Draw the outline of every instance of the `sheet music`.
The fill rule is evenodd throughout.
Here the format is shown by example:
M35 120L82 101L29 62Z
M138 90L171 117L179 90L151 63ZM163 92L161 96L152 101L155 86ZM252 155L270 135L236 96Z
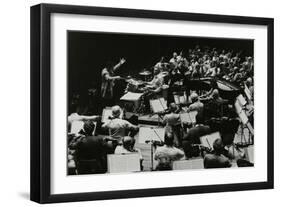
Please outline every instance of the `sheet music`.
M159 99L153 99L155 100L150 100L150 105L152 109L153 113L157 113L165 111L164 107L163 106Z
M191 121L189 114L186 112L184 113L180 113L180 116L181 122L190 123Z
M254 134L254 129L252 125L251 126L250 122L249 122L246 124L248 129L253 136Z
M245 88L244 90L246 97L247 95L248 100L251 100L252 99L250 90L249 89L246 84L245 86L244 84Z
M139 132L139 137L138 139L139 143L145 143L145 141L151 140L156 141L160 141L164 142L165 129L164 128L156 127L158 128L144 127L140 127Z
M238 100L236 100L235 105L234 103L236 111L240 119L243 124L247 124L248 122L248 118L246 113L241 106Z
M81 129L83 129L84 123L83 121L73 121L71 124L71 126L70 133L74 134L78 134Z
M125 94L120 98L120 100L133 101L138 101L143 94L144 93L137 93L129 92Z
M137 172L141 170L140 167L140 157L139 153L132 153L128 154L111 154L107 155L108 165L108 172L111 173L131 172Z
M186 104L187 100L185 96L180 96L179 99L180 104Z
M246 158L249 162L254 163L254 147L252 146L250 146L246 148Z
M215 132L215 133L210 134L200 137L200 141L203 146L209 148L213 149L213 144L216 139L221 138L220 135L220 133L219 132Z
M196 115L199 113L196 111L190 111L189 114L190 118L192 122L192 123L196 123Z
M196 116L198 112L196 111L190 111L192 112L188 112L180 113L180 116L181 122L192 123L196 123Z
M202 169L204 168L203 159L201 158L197 159L198 158L194 159L186 160L174 161L173 164L173 170L178 170L195 169Z
M241 106L245 106L247 103L245 99L242 95L241 93L237 98L237 99L239 102Z
M167 101L163 98L159 98L159 100L165 111L166 110L168 109L167 105Z
M112 115L112 111L111 107L105 107L107 108L103 109L102 118L102 122L104 123L108 121L109 121L109 117L113 116Z
M241 120L243 124L247 124L248 120L248 118L245 112L245 111L242 110L238 115Z
M174 95L174 98L175 104L179 105L180 103L180 96L178 95Z
M241 113L242 109L243 110L238 100L236 100L234 105L237 113L239 113L237 114Z

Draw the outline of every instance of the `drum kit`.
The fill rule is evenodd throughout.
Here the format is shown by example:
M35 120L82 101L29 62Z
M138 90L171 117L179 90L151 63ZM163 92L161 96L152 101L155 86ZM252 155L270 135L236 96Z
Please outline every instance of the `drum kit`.
M152 72L151 72L147 70L144 70L138 73L140 79L133 78L129 76L126 78L123 79L127 82L127 87L126 87L124 96L126 96L128 94L143 94L137 99L139 100L134 100L135 103L139 102L138 103L133 105L137 106L135 105L139 106L137 110L135 107L135 110L142 111L146 108L144 105L144 98L148 96L153 93L154 86L151 85L148 81L152 79ZM167 89L168 85L163 85L167 87L163 87L163 91L162 91L164 98L167 98ZM167 72L161 72L161 74L163 77L164 78L168 76L170 74Z

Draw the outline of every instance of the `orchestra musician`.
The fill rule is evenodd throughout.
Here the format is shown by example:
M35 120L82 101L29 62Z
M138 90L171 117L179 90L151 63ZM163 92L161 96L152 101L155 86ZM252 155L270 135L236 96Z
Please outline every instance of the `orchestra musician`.
M200 100L198 94L194 92L194 93L191 94L190 97L192 103L189 107L189 111L197 111L199 115L200 114L202 114L203 113L204 105Z
M137 148L135 148L135 138L134 138L130 136L126 136L122 138L122 145L118 145L115 150L114 154L125 154L138 153L140 158L140 163L141 169L143 168L142 165L143 158L142 155L141 150Z
M172 165L173 161L179 160L184 157L184 152L176 147L174 145L174 139L173 134L169 133L168 132L165 136L164 146L158 147L157 148L154 155L154 159L158 161L158 166L157 164L156 170L162 171L163 170L172 170Z
M181 146L181 120L180 116L178 112L179 111L177 106L175 103L171 103L169 107L169 109L170 113L163 116L163 123L165 126L165 132L168 133L168 132L173 134L174 138L174 142L175 146Z
M168 63L165 62L165 58L162 56L159 62L156 63L155 67L157 67L161 70L159 71L163 71L166 70L167 66Z
M230 161L227 157L223 155L224 150L224 145L221 139L216 139L213 144L214 153L207 153L204 157L204 168L226 168L231 167L231 165Z
M68 128L70 133L77 135L83 127L83 122L88 121L94 121L92 122L98 121L100 120L100 116L94 115L91 116L81 115L78 114L75 109L76 109L75 105L72 105L70 108L70 113L68 117L67 118ZM77 128L72 127L76 124L76 125L80 125L80 127L75 127Z
M189 158L200 155L199 154L199 148L193 145L196 145L200 144L200 137L210 133L211 131L210 127L204 123L204 119L201 115L197 114L196 117L196 125L188 130L187 131L183 138L182 143L186 158Z
M121 78L120 76L115 75L116 72L118 68L126 62L127 61L123 58L121 58L119 62L119 63L114 66L112 63L113 62L108 62L105 68L102 70L101 75L101 81L102 79L101 88L101 94L102 102L103 107L107 106L111 106L114 105L114 92L115 80L117 80Z
M149 82L147 82L146 87L146 89L149 89L147 90L156 94L160 92L161 92L164 82L164 80L163 75L159 72L161 72L159 68L158 67L154 67L154 75L153 79Z
M122 139L123 137L128 135L128 131L131 132L135 132L139 129L138 126L136 126L125 120L120 117L121 113L121 109L120 106L116 106L118 105L112 107L112 115L113 117L109 120L105 122L102 126L102 128L107 129L109 132L108 144L112 145L112 149L111 152L115 152L114 151L117 145L122 143Z
M176 66L177 65L178 57L177 59L178 56L176 52L173 52L173 56L169 61L170 63Z
M107 146L106 144L100 136L96 136L92 135L95 127L95 125L89 120L85 122L83 127L84 135L83 135L76 139L73 139L69 146L70 150L75 150L74 154L74 158L77 171L78 174L106 173L106 150Z

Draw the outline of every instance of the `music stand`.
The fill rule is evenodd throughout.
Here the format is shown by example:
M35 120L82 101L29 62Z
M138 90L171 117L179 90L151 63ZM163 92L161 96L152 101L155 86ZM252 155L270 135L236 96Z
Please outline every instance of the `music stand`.
M196 111L192 111L188 112L180 113L180 118L182 123L192 123L194 125L196 122L196 115L199 113Z
M143 94L144 93L137 93L131 92L127 92L127 93L123 95L120 99L122 101L126 102L133 103L134 108L133 112L137 112L140 104L139 102Z
M103 123L107 122L112 115L112 107L106 107L105 109L104 107L102 114L102 118L101 122Z
M159 98L157 99L149 100L152 112L154 113L152 114L157 114L158 116L158 127L160 124L160 117L161 119L160 114L163 113L166 109L167 111L167 105L164 99L165 98Z
M219 132L216 132L206 135L200 137L200 141L203 146L207 148L209 148L213 150L213 144L215 140L221 138L220 134Z
M158 142L162 143L164 142L165 130L164 128L154 127L140 127L139 132L139 143L143 143L150 144L151 146L150 151L151 149L151 171L153 171L153 149L154 145Z
M240 122L241 134L240 132L241 138L241 142L239 143L238 144L242 145L240 146L249 145L250 143L251 135L254 135L254 130L252 126L249 121L248 117L244 109L244 107L241 102L241 99L240 102L238 98L237 97L235 104L234 103L236 112L239 117L241 121ZM244 132L244 128L247 128L249 132L249 137L247 142Z
M251 102L252 98L251 93L247 85L245 83L244 85L244 91L246 96L249 102L250 100Z

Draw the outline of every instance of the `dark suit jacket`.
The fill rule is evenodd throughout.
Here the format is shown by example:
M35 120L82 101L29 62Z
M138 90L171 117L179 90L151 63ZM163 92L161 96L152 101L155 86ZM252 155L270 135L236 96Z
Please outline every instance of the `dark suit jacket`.
M211 133L210 127L205 125L201 125L194 127L189 130L187 134L184 138L184 140L189 141L193 144L200 144L200 139L199 139L200 137L205 135Z
M85 160L98 159L105 155L106 150L105 149L105 144L102 137L98 136L86 136L79 140L76 146L76 158L79 160Z

